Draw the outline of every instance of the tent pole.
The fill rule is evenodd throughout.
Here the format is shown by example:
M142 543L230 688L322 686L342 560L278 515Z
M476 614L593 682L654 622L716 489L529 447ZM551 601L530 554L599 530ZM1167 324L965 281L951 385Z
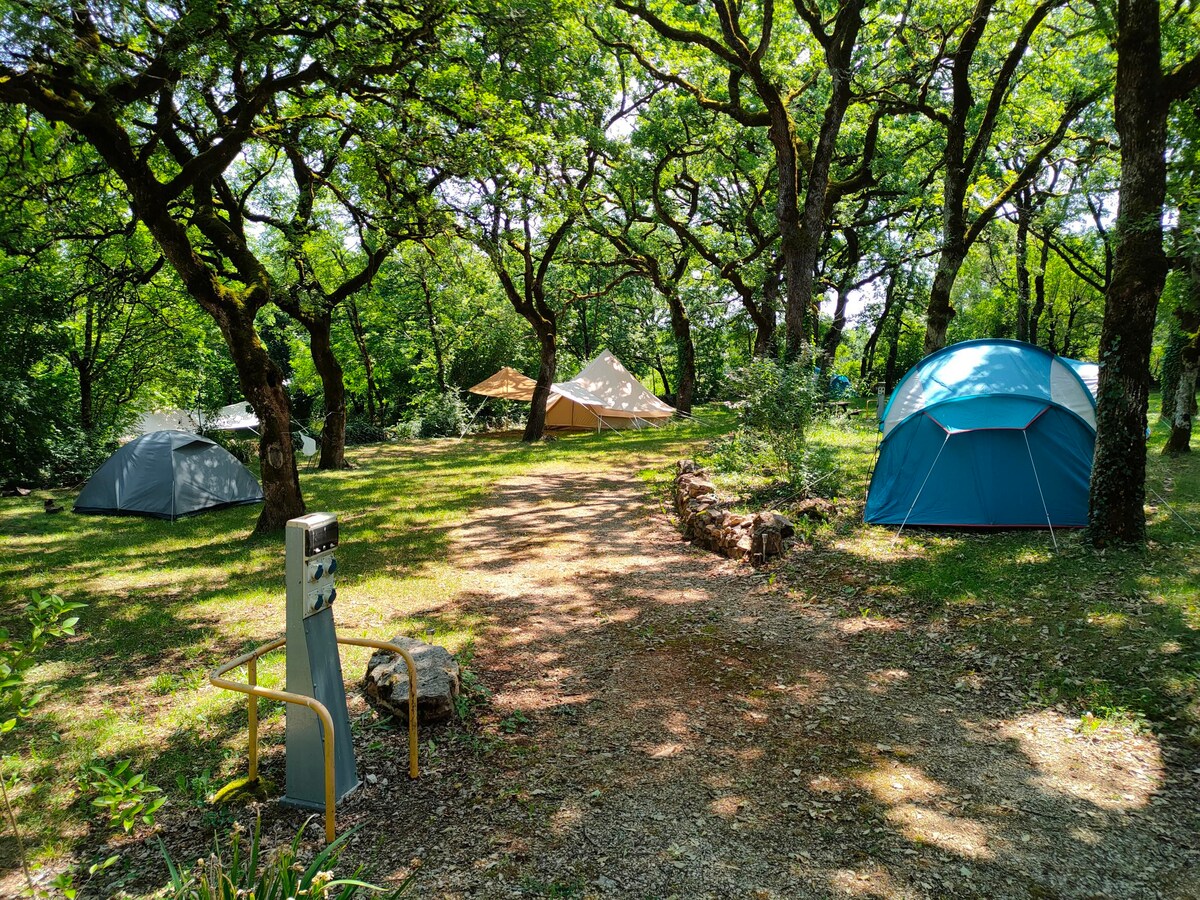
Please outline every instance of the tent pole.
M919 489L892 543L892 547L894 548L899 539L908 520L925 487L948 440L950 433L946 431L944 440Z
M489 397L486 394L483 401L472 415L460 433L460 438L465 437L475 419L482 410L488 401Z
M1022 430L1022 434L1026 445L1027 451L1035 477L1035 482L1038 488L1039 494L1041 500L1054 547L1056 552L1059 550L1056 538L1040 482L1040 478L1038 474L1029 443L1026 430Z

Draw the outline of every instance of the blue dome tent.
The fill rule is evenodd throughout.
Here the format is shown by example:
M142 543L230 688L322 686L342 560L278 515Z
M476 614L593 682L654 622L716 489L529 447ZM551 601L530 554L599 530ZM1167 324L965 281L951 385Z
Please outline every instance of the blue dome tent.
M883 414L880 429L883 435L863 517L867 523L933 526L1066 527L1087 525L1089 484L1095 439L1095 399L1071 363L1033 345L1009 340L975 340L955 344L927 356L902 378Z

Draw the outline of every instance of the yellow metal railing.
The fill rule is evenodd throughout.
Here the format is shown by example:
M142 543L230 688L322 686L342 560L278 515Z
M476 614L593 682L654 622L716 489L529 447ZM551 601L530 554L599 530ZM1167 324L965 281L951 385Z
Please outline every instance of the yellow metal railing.
M257 683L257 661L261 656L286 645L286 637L280 637L240 656L212 671L209 680L215 687L248 694L249 766L249 780L254 783L258 776L258 698L262 697L309 708L316 714L321 723L324 737L325 823L326 840L331 843L336 837L334 757L334 730L332 717L326 707L314 698L298 694L259 687ZM395 644L362 638L337 638L338 643L393 652L404 659L409 675L409 700L408 733L410 778L419 776L417 726L417 684L415 664L410 654ZM234 682L222 676L243 665L247 667L247 683Z

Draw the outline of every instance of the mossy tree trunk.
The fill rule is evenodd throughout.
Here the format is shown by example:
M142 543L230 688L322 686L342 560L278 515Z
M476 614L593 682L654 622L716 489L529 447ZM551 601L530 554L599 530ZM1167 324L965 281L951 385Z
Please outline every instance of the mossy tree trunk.
M1166 142L1169 105L1200 85L1200 54L1165 77L1162 71L1160 9L1157 0L1119 0L1117 29L1116 125L1121 147L1121 167L1113 274L1107 295L1101 338L1096 447L1090 493L1088 538L1094 546L1144 542L1146 532L1145 511L1146 431L1150 380L1149 363L1156 310L1168 267L1163 247L1162 215L1166 189Z

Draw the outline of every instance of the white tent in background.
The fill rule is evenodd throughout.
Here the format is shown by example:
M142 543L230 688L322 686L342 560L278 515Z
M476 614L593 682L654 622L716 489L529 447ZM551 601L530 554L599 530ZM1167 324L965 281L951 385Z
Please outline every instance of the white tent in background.
M259 420L248 401L242 400L222 407L211 417L204 420L204 427L210 431L222 431L233 432L240 431L251 432L256 435L259 427Z
M1094 398L1098 397L1099 364L1062 357L1058 357L1072 368L1088 388Z
M222 407L210 417L198 411L188 411L177 409L165 409L145 413L132 428L130 438L159 431L170 430L197 433L202 430L235 432L240 431L257 433L259 421L249 403L243 400Z
M125 437L131 440L140 436L160 431L172 430L196 434L203 430L209 432L226 432L241 438L258 437L259 420L248 401L243 400L221 407L209 418L198 411L192 412L176 409L160 410L144 414ZM301 428L296 432L299 426L293 425L294 437L298 437L296 451L307 458L316 454L319 448L315 439Z
M546 425L553 428L612 429L634 429L663 424L675 413L675 409L657 398L631 375L619 360L607 350L603 351L574 378L569 381L552 384L546 410ZM508 400L531 401L536 381L515 370L505 366L491 377L469 389L471 393Z
M190 412L178 409L164 409L144 413L124 436L124 440L131 440L137 437L159 431L180 431L190 433L198 433L199 427Z

